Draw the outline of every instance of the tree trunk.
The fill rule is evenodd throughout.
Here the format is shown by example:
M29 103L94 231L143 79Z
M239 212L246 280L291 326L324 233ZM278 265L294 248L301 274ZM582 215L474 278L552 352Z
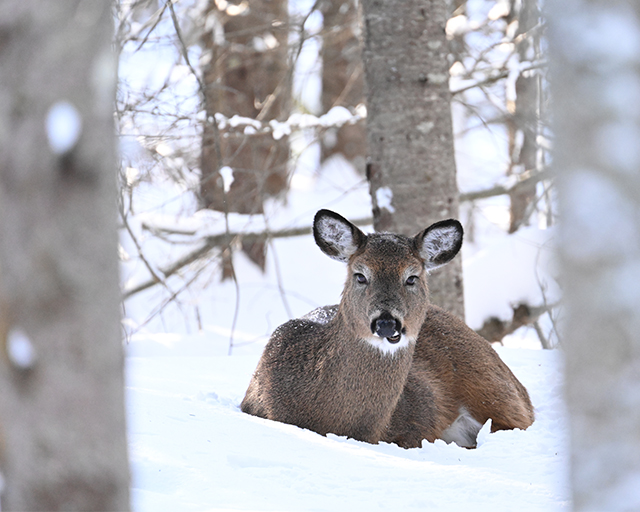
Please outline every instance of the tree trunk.
M579 0L570 3L554 0L548 2L552 89L557 140L553 163L557 173L560 204L560 251L566 308L564 344L566 355L566 393L570 415L574 511L607 511L640 510L640 310L640 215L640 154L638 150L640 55L637 49L640 38L640 3L631 1Z
M448 47L444 29L448 13L446 0L426 2L415 0L364 0L365 39L364 60L367 95L367 126L368 156L367 171L373 204L374 226L377 231L392 231L412 235L436 221L458 216L458 198L450 105ZM433 274L430 281L432 301L459 316L464 317L461 259L457 259Z
M353 108L364 101L364 75L362 61L362 45L359 26L360 14L356 0L341 1L337 0L329 0L321 3L320 8L323 14L322 77L322 102L323 112L327 112L335 106L343 106L347 108ZM366 153L366 141L365 122L354 124L346 124L341 127L328 129L322 139L322 161L335 154L342 154L359 172L364 172L364 160Z
M204 86L204 108L208 119L220 113L230 118L236 115L266 122L272 120L285 121L290 111L291 77L288 60L288 3L284 0L255 2L233 1L218 5L215 0L211 0L205 17L203 82ZM288 188L289 143L287 135L276 140L269 134L233 133L221 137L213 123L207 122L204 126L202 138L200 199L204 207L227 213L262 214L266 198L283 196ZM266 262L266 245L264 240L242 245L244 253L264 271ZM233 277L232 249L230 246L222 255L223 279ZM232 174L224 183L222 167L228 167Z
M509 152L511 164L508 174L516 175L537 169L538 145L537 139L538 133L539 109L541 89L540 84L540 75L534 71L520 73L515 84L516 99L507 102L511 115L508 125L509 133ZM540 15L537 0L522 0L518 2L513 1L512 11L518 22L516 44L519 62L533 61L539 58L538 35L532 32L539 23ZM536 197L536 183L510 193L510 223L509 232L513 233L522 225L527 223L531 214L531 207ZM515 7L516 2L519 7Z
M205 109L208 118L218 112L230 117L237 115L267 122L274 119L282 121L288 117L290 102L290 75L287 57L288 45L288 20L287 1L274 0L267 2L226 2L223 10L212 0L206 17L208 29L203 38L208 61L203 70L205 90ZM276 140L269 134L233 134L219 139L210 123L206 123L203 134L201 166L202 175L201 198L204 206L218 211L250 214L263 213L263 203L266 198L281 195L287 189L288 140L286 136ZM233 170L233 180L226 191L219 171L225 165Z
M113 108L116 64L111 48L113 32L111 4L100 0L58 0L54 2L24 1L5 2L0 9L0 312L0 463L4 482L1 510L127 510L129 506L123 380L123 351L120 333Z

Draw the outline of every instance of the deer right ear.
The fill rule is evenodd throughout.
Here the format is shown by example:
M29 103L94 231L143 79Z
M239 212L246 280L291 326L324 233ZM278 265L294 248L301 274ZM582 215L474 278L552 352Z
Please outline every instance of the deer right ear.
M463 238L463 229L461 224L456 220L450 219L435 223L414 237L414 241L420 254L424 260L425 268L428 271L439 267L451 261L460 250Z
M325 254L336 260L345 262L366 242L366 236L360 229L338 214L332 211L323 209L317 212L314 219L313 230L313 234L317 245Z

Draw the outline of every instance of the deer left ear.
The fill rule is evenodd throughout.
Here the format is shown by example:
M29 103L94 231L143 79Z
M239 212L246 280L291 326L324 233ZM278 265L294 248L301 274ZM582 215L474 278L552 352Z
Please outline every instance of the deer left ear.
M414 243L418 251L423 259L426 270L432 270L444 265L453 259L460 250L463 238L463 228L459 221L453 219L449 219L435 223L414 237Z
M314 218L313 233L316 243L323 252L332 258L344 262L348 262L349 258L360 248L366 243L366 236L360 229L340 215L332 211L323 209L317 212Z

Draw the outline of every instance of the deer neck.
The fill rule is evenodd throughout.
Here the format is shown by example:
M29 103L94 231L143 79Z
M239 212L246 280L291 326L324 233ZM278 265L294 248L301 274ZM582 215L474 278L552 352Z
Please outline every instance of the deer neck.
M391 345L388 341L363 330L354 330L354 323L350 322L340 309L333 320L332 332L336 333L335 338L336 342L335 347L337 359L340 363L340 373L345 381L352 387L359 390L364 394L374 393L379 399L386 397L395 404L404 386L412 363L415 341L403 336L398 343Z
M327 343L318 382L323 396L321 408L326 416L326 423L319 426L319 430L347 436L364 441L375 443L382 439L383 434L391 419L407 379L413 355L414 342L392 352L379 349L367 338L367 333L355 331L352 323L338 311L334 318L326 324Z

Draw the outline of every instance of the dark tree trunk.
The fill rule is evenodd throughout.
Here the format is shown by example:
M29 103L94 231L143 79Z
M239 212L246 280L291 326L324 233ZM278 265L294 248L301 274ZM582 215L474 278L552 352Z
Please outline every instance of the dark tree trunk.
M353 108L364 101L364 76L362 60L362 41L360 35L360 14L356 0L341 1L337 0L327 0L320 5L324 21L322 56L322 104L323 112L327 112L335 106ZM322 138L322 159L324 160L335 154L341 154L359 170L364 171L364 160L366 153L366 140L365 123L361 122L353 125L347 123L338 129L332 128Z
M534 71L519 74L515 84L516 94L515 104L511 105L512 115L508 124L509 132L509 148L511 160L510 174L520 174L533 171L537 169L538 145L537 139L538 133L539 111L541 88L539 72ZM538 58L539 46L539 36L535 31L540 19L540 12L538 7L537 0L524 0L519 3L519 9L513 13L518 22L517 41L517 50L520 62L532 61ZM513 233L522 225L527 223L532 212L531 208L536 196L536 183L529 186L510 193L510 223L509 232Z
M290 75L287 56L288 46L288 20L287 1L274 0L269 2L229 2L226 12L219 10L215 2L211 1L208 18L220 21L202 36L210 59L203 69L205 89L205 108L208 118L218 112L230 117L237 115L267 122L274 119L282 121L288 117L290 101ZM218 138L210 122L204 125L201 165L202 176L201 197L204 206L215 210L249 214L262 213L264 198L282 195L287 187L287 167L289 156L288 137L283 137L276 141L268 134L253 135L231 134L227 137ZM233 181L226 193L219 171L222 166L229 166L233 171ZM215 32L220 26L224 29L222 35ZM244 10L239 14L235 14L234 8Z
M368 114L367 118L368 152L367 174L371 188L375 229L379 231L394 231L412 235L434 222L458 215L458 197L450 104L448 46L444 30L448 14L446 1L396 0L392 1L364 0L365 42L364 59ZM464 317L461 259L457 259L433 274L430 281L432 301L459 316Z
M128 481L123 382L123 352L120 327L116 211L116 190L113 112L116 64L111 48L113 34L111 3L100 0L59 0L52 2L26 1L5 3L0 9L0 327L0 463L5 485L2 497L2 511L23 510L128 510Z

